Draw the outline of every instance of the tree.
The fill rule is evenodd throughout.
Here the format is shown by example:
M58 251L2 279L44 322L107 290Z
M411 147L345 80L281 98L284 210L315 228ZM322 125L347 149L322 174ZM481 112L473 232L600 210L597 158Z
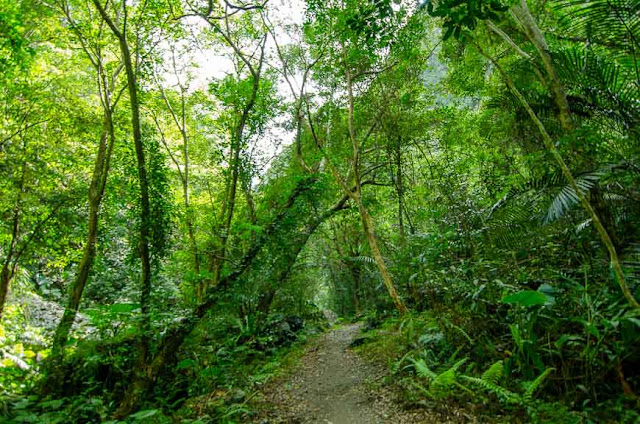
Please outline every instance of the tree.
M72 15L71 6L67 1L61 1L58 6L70 30L80 43L87 58L95 69L95 79L103 112L102 125L91 181L88 192L88 211L87 234L83 249L83 255L76 272L76 276L69 290L69 298L63 315L58 325L52 345L52 362L53 366L50 372L52 376L58 375L59 371L53 368L59 367L64 355L64 349L78 310L87 281L95 258L101 205L105 191L111 158L115 142L115 132L113 120L114 110L119 100L123 89L119 87L119 75L122 69L119 62L111 56L111 52L102 46L104 39L103 29L100 25L95 33L95 38L83 32L83 24L79 23ZM54 390L59 383L51 382L46 389ZM88 26L92 27L96 23L89 22Z

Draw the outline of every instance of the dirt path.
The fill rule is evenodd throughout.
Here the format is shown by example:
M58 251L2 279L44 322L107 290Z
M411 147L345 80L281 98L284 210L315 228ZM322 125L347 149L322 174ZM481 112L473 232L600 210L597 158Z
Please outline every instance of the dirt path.
M273 382L264 391L260 407L262 411L256 419L255 423L266 424L288 423L293 424L320 423L327 424L438 423L442 421L426 415L424 411L405 411L395 400L395 394L389 389L376 384L386 375L386 370L364 361L348 348L360 329L361 324L354 324L330 331L310 348L287 379Z

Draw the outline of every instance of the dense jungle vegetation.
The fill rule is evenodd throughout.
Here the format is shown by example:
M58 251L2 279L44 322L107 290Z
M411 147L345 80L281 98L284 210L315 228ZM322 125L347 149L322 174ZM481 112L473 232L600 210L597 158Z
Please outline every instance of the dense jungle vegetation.
M306 342L338 322L364 322L366 330L352 345L363 357L389 368L383 383L402 393L405 408L440 410L454 404L481 422L554 422L563 423L640 422L640 183L640 3L636 0L259 0L0 0L0 421L11 423L170 423L252 422L254 394L298 360Z

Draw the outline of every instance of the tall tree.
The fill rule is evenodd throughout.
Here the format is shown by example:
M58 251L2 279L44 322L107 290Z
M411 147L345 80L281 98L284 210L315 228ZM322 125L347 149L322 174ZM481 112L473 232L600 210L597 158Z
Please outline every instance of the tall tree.
M149 192L149 186L142 135L140 115L140 104L138 94L137 69L134 61L139 55L141 46L135 45L133 54L128 37L128 21L129 7L125 1L112 5L117 18L112 18L105 6L101 4L99 0L93 0L94 5L102 18L118 41L126 75L131 112L131 121L133 140L136 154L138 178L140 190L140 214L139 247L141 263L140 289L141 321L141 336L138 343L138 356L136 372L142 374L146 373L149 350L150 320L151 270L150 245L151 223ZM139 6L144 8L147 2Z
M60 1L57 5L69 28L82 47L86 57L91 63L95 71L96 88L99 95L103 113L101 133L99 139L88 195L88 210L87 233L83 249L82 257L77 267L76 276L69 289L69 296L65 310L56 330L52 346L52 361L53 366L59 366L63 358L64 348L77 313L87 281L89 277L96 253L96 244L98 233L101 203L104 196L111 158L115 142L115 136L113 118L114 111L124 87L120 87L118 78L122 68L117 60L113 58L108 50L103 46L104 38L103 25L98 25L97 31L87 33L83 30L83 26L72 14L72 7L68 1ZM83 23L89 27L96 26L95 22ZM57 371L52 369L49 374L57 376ZM56 384L52 382L48 389L53 389Z

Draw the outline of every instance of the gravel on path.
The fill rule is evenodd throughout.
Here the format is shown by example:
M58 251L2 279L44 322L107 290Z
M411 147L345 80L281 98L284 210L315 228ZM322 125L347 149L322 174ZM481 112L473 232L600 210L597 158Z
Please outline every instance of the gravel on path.
M441 423L450 422L422 410L405 410L398 401L396 392L390 388L375 383L387 375L386 369L362 359L349 349L349 344L357 335L362 325L358 323L344 326L330 331L310 346L300 362L288 377L273 382L265 388L259 401L259 413L253 422L260 424L301 424L320 423L324 424Z

